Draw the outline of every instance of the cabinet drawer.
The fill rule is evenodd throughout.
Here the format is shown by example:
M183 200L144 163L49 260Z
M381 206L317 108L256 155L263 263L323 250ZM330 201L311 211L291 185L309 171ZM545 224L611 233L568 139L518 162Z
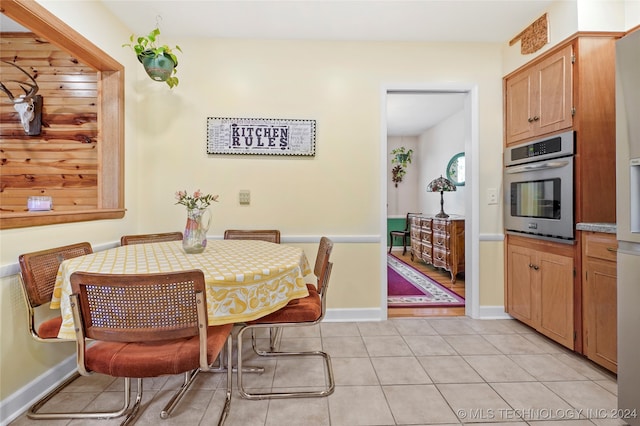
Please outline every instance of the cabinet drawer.
M432 219L424 219L424 217L421 221L421 226L423 230L423 232L428 232L430 233L432 229Z
M584 239L584 252L586 256L611 261L617 261L617 240L613 234L587 234Z
M432 263L432 252L433 254L432 246L429 244L422 244L422 260L428 263Z
M412 240L411 245L411 251L415 257L416 256L418 259L422 259L422 244L418 241L416 241Z
M433 252L433 257L432 261L433 265L437 267L448 268L449 264L449 251L443 248L439 247L434 247Z
M421 232L420 228L418 227L412 226L410 231L411 233L411 239L414 240L420 240Z
M450 248L449 239L450 241L449 235L437 233L433 233L433 240L432 245L433 243L434 248L437 247L442 248L443 250L447 250Z
M448 233L448 228L449 222L444 220L441 220L435 219L434 218L432 227L434 232L447 233Z
M421 236L421 240L423 244L427 244L431 245L432 243L432 235L433 234L429 233L422 232Z

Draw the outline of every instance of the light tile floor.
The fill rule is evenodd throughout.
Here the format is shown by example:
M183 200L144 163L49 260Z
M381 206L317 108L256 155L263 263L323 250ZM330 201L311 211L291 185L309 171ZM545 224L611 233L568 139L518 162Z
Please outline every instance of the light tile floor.
M326 398L250 401L240 398L235 389L226 426L309 426L320 425L343 426L370 425L441 425L473 423L479 426L486 423L509 422L511 426L533 424L540 426L620 425L625 423L615 418L617 385L615 376L582 357L556 344L515 320L474 320L465 317L445 318L399 318L382 322L352 323L324 323L318 326L285 330L281 349L323 349L331 354L336 381L336 393ZM181 383L182 376L145 380L144 406L137 425L211 425L218 417L224 396L224 374L200 374L197 381L171 417L165 420L160 419L159 413L173 390ZM249 363L266 367L263 374L245 374L245 386L252 388L285 387L298 388L320 386L325 382L321 360L256 360L247 341L245 357ZM82 406L109 408L120 402L121 381L102 376L82 377L55 400L58 409ZM120 420L85 420L37 421L21 416L10 425L116 425Z

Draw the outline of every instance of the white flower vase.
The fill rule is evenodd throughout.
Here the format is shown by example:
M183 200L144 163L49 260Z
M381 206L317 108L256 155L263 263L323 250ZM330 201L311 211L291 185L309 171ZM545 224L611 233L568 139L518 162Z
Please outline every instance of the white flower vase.
M183 248L185 252L190 254L201 253L205 250L207 243L207 234L210 224L211 218L211 214L208 208L200 209L194 208L196 209L187 209L187 221L183 236Z

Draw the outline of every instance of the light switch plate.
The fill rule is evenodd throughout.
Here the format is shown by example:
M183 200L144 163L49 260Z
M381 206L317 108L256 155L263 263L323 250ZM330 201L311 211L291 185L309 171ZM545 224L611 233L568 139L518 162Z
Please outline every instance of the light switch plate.
M239 193L239 204L242 205L249 205L250 203L250 191L248 190L240 190Z
M487 189L487 204L492 205L498 204L498 198L497 189L495 188L491 188Z

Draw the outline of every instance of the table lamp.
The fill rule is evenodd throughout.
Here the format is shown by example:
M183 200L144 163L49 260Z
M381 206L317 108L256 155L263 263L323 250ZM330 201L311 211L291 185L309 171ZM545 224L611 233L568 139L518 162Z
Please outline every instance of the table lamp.
M434 217L441 218L446 218L450 216L444 212L443 205L444 204L443 197L443 192L447 192L456 191L456 186L449 180L445 178L441 175L440 177L433 180L428 184L426 191L429 192L440 192L441 196L440 207L441 205L441 211Z

